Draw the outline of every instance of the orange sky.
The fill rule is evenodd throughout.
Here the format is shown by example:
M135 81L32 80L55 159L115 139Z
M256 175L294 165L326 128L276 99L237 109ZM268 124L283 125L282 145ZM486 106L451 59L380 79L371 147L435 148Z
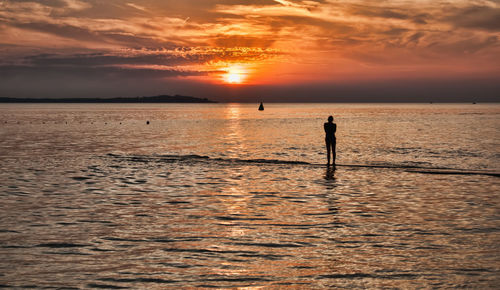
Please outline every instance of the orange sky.
M228 100L234 95L273 92L277 96L296 86L323 88L316 93L324 99L326 95L370 95L369 85L381 87L389 86L388 94L404 94L404 84L412 93L412 82L429 80L432 84L426 94L436 88L443 90L455 82L466 83L471 92L487 86L489 98L494 97L500 73L500 1L476 0L396 0L392 1L354 0L339 1L333 0L198 0L168 1L157 0L103 1L63 0L29 1L0 0L0 69L2 96L60 96L120 96L127 94L175 93L197 95L206 94ZM366 92L352 89L363 85L368 87ZM126 89L120 84L127 79ZM455 91L450 89L448 93L451 97ZM396 89L393 82L400 82Z

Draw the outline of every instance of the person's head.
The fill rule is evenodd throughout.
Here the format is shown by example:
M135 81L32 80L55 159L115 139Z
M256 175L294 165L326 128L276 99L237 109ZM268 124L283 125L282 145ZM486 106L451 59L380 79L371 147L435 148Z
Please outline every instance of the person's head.
M328 118L328 122L331 122L329 123L333 122L334 119L333 116L329 116Z

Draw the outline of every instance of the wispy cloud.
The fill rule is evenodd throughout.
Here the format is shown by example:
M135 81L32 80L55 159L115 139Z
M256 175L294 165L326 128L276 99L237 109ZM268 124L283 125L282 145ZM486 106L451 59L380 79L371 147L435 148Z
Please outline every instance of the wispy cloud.
M131 7L141 11L146 11L144 12L148 11L145 7L132 3L127 3L125 4Z

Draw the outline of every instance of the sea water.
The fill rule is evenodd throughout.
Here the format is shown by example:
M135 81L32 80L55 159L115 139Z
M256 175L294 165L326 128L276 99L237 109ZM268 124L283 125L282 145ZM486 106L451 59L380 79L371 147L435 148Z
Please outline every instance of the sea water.
M395 288L439 287L498 288L500 283L500 104L265 104L265 111L258 111L258 104L1 104L0 109L0 286L12 287L115 288L249 287L342 288ZM337 125L337 168L326 166L323 123L332 114Z

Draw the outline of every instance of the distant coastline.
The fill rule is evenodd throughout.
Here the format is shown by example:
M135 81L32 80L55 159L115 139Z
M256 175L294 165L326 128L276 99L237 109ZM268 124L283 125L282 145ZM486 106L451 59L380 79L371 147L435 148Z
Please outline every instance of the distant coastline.
M189 96L173 95L175 96L165 95L160 95L156 96L152 96L134 97L128 98L124 97L112 98L20 98L0 97L0 103L218 103L215 101L213 101L206 98L198 98Z

